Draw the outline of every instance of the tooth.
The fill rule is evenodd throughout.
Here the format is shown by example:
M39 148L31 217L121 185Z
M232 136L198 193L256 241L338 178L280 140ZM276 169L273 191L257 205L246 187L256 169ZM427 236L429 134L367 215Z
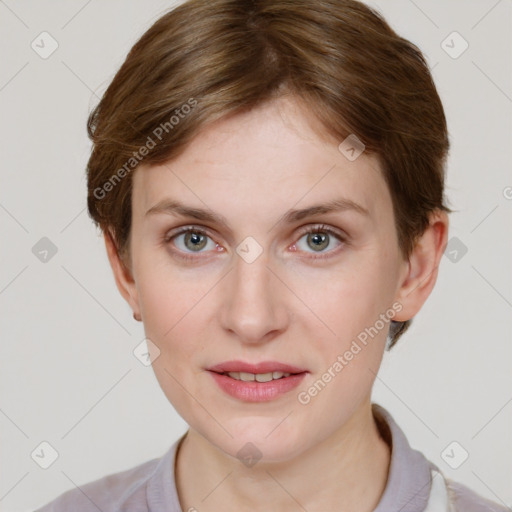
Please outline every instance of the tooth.
M259 382L267 382L271 381L273 377L273 373L271 372L267 373L261 374L256 374L255 379Z
M272 380L277 380L281 378L285 378L290 376L292 374L285 372L276 371L263 374L254 374L246 372L227 372L227 375L236 380L240 380L250 382L254 381L261 382L268 382Z

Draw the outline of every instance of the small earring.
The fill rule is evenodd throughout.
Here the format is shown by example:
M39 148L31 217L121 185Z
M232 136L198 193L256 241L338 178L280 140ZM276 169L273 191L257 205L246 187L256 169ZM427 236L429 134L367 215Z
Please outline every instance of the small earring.
M137 321L141 321L141 319L140 315L139 315L134 312L133 314L133 318Z

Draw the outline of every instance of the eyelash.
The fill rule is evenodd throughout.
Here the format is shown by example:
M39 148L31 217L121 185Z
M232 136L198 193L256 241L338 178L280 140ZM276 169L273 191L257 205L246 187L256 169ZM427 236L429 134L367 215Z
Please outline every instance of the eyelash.
M331 236L333 236L346 246L347 244L347 238L340 233L322 224L310 226L300 232L298 240L299 240L305 235L316 233L325 233ZM176 232L169 233L165 235L164 240L166 244L170 242L179 235L191 232L209 237L213 240L212 236L207 231L200 227L194 226L188 226L181 228ZM199 256L190 256L191 253L183 253L183 251L178 250L174 252L181 258L185 260L196 260ZM332 252L337 253L340 248L329 251L325 254L318 256L308 256L312 259L324 259L330 257Z

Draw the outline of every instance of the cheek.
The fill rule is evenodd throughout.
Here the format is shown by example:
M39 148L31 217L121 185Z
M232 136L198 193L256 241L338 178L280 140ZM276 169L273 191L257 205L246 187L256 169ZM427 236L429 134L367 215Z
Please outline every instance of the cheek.
M146 332L149 336L148 329L156 339L164 340L174 338L176 332L183 330L187 331L189 339L194 339L192 333L197 322L197 312L205 305L204 300L215 285L218 278L213 272L206 269L180 267L171 261L170 256L164 251L155 251L151 254L140 254L136 270L138 295Z
M337 349L343 348L363 330L373 325L379 317L383 313L390 307L394 290L390 267L391 261L378 256L378 250L369 249L352 255L330 269L302 268L299 273L294 274L294 280L293 287L311 310L316 313L328 328L324 331L329 334L322 338ZM333 335L339 340L336 344L332 344ZM314 317L310 315L313 321Z
M139 296L144 325L145 335L159 348L159 355L152 363L153 370L161 387L169 400L183 417L188 418L188 411L195 406L188 394L183 391L181 384L191 389L191 380L202 371L193 363L205 348L206 343L204 326L205 322L204 308L208 306L208 292L214 284L214 279L204 280L195 274L180 272L167 265L148 265L139 274ZM193 391L194 396L198 396L199 392Z
M323 336L315 337L315 350L320 358L320 363L317 367L317 373L308 384L313 386L302 390L309 396L316 411L328 411L333 425L345 422L371 391L374 380L381 363L389 327L389 321L383 321L379 316L389 310L388 294L382 289L386 286L377 264L374 271L358 272L339 272L338 279L331 281L323 288L324 293L316 293L316 309L323 320L335 334L327 333ZM338 404L339 408L333 409L332 404ZM313 318L309 323L312 327Z

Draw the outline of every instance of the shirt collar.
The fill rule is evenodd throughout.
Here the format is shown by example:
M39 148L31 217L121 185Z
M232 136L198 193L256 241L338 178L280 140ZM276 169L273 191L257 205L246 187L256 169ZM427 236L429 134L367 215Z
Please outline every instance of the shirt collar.
M187 431L173 444L160 460L152 476L149 480L147 486L147 500L149 512L182 512L181 506L179 502L175 478L175 465L177 449L189 431Z
M377 507L373 512L388 512L392 511L407 512L416 512L423 511L426 507L429 499L431 487L431 468L438 469L428 461L422 453L411 448L403 432L386 409L377 404L373 403L372 410L375 420L383 437L391 446L391 458L386 487Z

